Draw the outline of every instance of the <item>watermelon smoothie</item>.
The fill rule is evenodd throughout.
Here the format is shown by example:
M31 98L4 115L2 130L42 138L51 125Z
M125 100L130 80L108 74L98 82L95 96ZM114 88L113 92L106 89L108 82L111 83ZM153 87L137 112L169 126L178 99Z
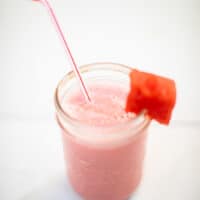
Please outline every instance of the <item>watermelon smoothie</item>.
M69 72L59 84L56 90L55 98L55 102L57 114L57 119L62 131L62 136L67 173L70 182L75 191L85 200L127 200L135 190L139 184L142 176L143 161L144 159L147 133L147 129L150 121L142 112L137 116L132 113L125 113L125 107L126 101L129 90L129 78L130 68L122 65L110 63L97 63L84 66L80 68L84 79L87 85L92 102L86 102L79 88L74 72Z

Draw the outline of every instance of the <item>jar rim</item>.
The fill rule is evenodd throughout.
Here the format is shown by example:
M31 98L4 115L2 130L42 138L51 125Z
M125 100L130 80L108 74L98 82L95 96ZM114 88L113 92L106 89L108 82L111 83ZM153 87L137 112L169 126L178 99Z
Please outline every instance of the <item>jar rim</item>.
M63 84L72 79L75 78L75 73L72 71L70 71L60 80L56 88L54 96L54 101L56 109L56 110L61 117L67 122L74 126L81 126L89 128L91 125L83 121L76 118L74 118L67 113L63 108L60 102L59 97L59 90ZM96 69L111 70L111 68L106 67L109 65L113 66L112 70L116 71L121 72L128 75L132 68L123 64L116 63L110 62L95 62L97 63L92 63L83 65L79 67L80 72L83 73ZM141 130L142 129L149 125L150 121L151 121L147 115L145 110L143 110L131 120L116 125L107 126L110 128L115 127L115 129L126 126L127 125L128 126L134 123L135 124L134 128L137 124L137 126L141 126ZM102 130L102 126L95 125L96 128L101 127Z

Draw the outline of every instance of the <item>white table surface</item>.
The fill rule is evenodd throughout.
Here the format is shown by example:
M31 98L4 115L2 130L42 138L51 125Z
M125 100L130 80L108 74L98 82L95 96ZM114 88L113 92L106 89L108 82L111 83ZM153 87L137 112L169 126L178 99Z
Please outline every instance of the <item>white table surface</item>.
M68 182L65 180L61 140L58 127L54 119L28 119L10 116L0 118L0 175L0 200L45 200L81 200L71 189ZM153 123L149 131L148 145L143 180L138 190L132 199L137 200L199 200L200 198L200 144L200 123L196 122L173 122L170 127L166 127Z

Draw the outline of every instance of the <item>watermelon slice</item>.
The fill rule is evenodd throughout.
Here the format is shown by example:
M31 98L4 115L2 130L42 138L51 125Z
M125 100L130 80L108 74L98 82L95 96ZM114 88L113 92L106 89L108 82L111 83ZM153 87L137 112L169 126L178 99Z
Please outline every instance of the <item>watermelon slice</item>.
M126 106L126 111L129 112L133 112L137 114L141 112L142 110L146 109L148 114L150 118L154 119L163 124L169 124L171 117L172 111L175 105L176 99L176 90L175 83L173 80L163 77L159 76L149 73L139 71L135 69L131 71L130 76L130 89L131 89L128 96Z

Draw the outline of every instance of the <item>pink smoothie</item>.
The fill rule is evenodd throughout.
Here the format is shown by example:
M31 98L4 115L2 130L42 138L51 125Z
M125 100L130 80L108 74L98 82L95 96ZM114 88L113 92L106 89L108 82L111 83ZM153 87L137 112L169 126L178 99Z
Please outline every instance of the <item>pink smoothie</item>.
M140 181L142 174L142 168L145 150L146 131L144 129L138 133L133 134L127 141L116 144L110 142L109 145L96 145L92 143L92 137L90 141L82 141L82 139L78 137L74 137L69 131L63 130L63 137L64 151L67 168L68 177L75 191L80 194L83 199L88 200L125 200L134 192ZM128 90L115 84L104 84L100 83L89 87L90 95L92 99L91 103L86 103L79 90L75 90L65 97L64 98L62 103L65 110L70 116L81 121L86 124L99 130L103 129L106 127L113 127L121 125L121 134L125 134L125 128L123 132L123 124L125 124L129 121L133 120L134 116L133 114L127 114L124 109ZM105 133L105 141L106 139L107 135L113 133Z

